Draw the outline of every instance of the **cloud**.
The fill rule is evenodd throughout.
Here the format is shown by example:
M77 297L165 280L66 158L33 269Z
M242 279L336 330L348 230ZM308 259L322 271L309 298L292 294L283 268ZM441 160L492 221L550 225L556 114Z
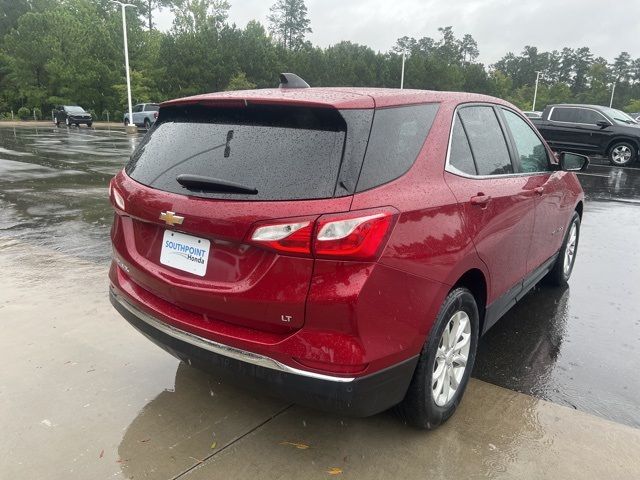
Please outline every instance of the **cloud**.
M564 47L576 48L588 46L596 56L603 56L610 61L622 51L627 51L635 58L640 57L640 43L637 39L636 21L640 16L640 0L620 0L604 3L599 0L335 0L306 0L313 33L308 37L314 44L325 47L343 40L365 44L377 51L388 51L398 38L406 35L418 38L425 36L438 38L438 28L451 25L458 38L469 32L478 42L481 62L492 64L509 51L519 53L525 45L537 46L541 51L560 50ZM231 0L230 20L243 28L250 19L257 19L266 25L271 0ZM158 17L161 28L168 29L171 24L171 12L163 11Z

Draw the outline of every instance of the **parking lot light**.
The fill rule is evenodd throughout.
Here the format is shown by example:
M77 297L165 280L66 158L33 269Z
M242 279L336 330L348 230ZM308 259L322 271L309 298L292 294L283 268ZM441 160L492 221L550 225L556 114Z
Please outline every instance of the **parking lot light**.
M533 102L532 107L532 111L536 111L536 106L538 87L540 78L544 78L544 73L541 71L536 71L536 78L534 94Z
M112 3L120 5L122 14L124 48L127 91L128 99L128 109L130 122L125 128L127 133L136 133L137 129L135 125L132 121L133 118L132 113L132 104L130 80L129 63L126 18L125 9L128 7L137 8L137 5L123 3L115 0L111 0Z

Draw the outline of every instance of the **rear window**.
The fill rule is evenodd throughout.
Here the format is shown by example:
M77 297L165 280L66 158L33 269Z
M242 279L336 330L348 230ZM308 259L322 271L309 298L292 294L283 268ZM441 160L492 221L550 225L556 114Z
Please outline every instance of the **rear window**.
M334 196L347 134L347 124L338 110L330 109L252 105L235 108L211 108L197 105L164 107L158 121L139 145L125 171L139 183L165 191L202 197L238 200L285 200L330 198ZM257 189L257 195L188 190L175 179L182 174L203 176Z
M415 161L426 139L438 109L438 104L422 104L417 105L380 109L375 112L371 134L357 188L358 192L370 189L398 178L408 171Z

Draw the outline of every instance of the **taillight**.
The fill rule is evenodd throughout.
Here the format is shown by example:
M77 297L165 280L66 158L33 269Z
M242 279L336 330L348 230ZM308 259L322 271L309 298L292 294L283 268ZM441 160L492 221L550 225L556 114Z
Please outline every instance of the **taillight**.
M307 255L311 255L311 238L313 230L313 221L309 220L292 223L281 223L259 226L255 229L251 235L250 240L254 243L280 252L292 254Z
M328 215L321 217L317 222L316 232L313 248L314 256L320 258L336 258L367 261L376 259L385 245L392 228L395 216L391 210L385 210L367 215L361 215L365 212L352 212L346 219L344 215Z
M157 119L158 115L158 113L156 110L154 113L154 119Z
M112 180L109 185L109 196L114 206L118 208L123 211L125 210L125 203L123 198L114 185L114 180Z
M251 232L248 239L251 243L283 253L321 258L336 258L347 260L371 261L376 259L385 245L393 226L398 211L389 208L372 211L360 211L338 214L325 215L319 218L290 219L258 224Z

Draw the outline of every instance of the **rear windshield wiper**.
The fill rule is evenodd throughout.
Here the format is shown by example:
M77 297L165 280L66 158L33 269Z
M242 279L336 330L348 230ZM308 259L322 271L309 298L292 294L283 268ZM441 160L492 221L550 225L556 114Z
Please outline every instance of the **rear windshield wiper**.
M258 194L258 190L253 187L249 187L235 182L198 175L184 174L180 174L176 179L177 182L187 189L206 192L232 193L254 195Z

